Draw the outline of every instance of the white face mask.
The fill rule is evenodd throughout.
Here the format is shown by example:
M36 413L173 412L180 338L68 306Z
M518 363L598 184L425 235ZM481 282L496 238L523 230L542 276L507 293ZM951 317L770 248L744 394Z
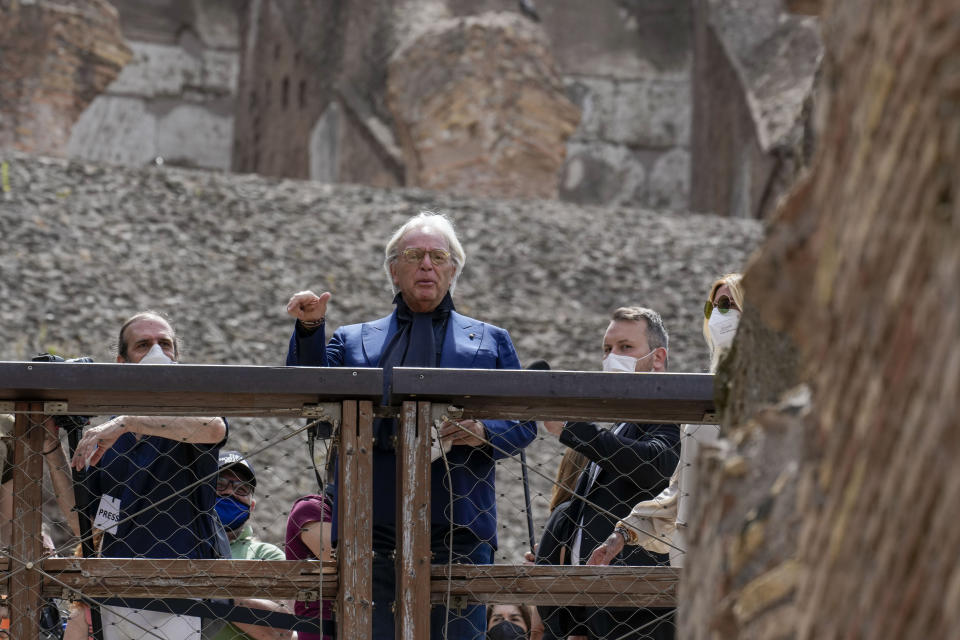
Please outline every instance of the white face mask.
M139 362L139 364L174 364L176 363L164 353L159 344L154 344L150 350Z
M602 370L605 372L635 372L637 364L644 359L653 354L655 350L639 358L635 358L630 356L615 354L611 352L602 360Z
M739 311L732 309L725 314L721 314L718 310L714 309L708 322L708 326L713 344L717 348L725 349L730 347L737 331L740 315Z

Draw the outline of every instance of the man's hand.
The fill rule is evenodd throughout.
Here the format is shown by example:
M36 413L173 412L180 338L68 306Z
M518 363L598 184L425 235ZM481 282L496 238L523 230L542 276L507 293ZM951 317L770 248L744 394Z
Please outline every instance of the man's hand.
M565 424L565 422L561 421L544 421L543 424L548 432L555 436L559 436L560 435Z
M88 428L81 439L77 447L71 463L72 467L79 471L84 469L88 465L96 465L106 452L116 441L122 435L128 431L123 422L124 416L119 416L95 427Z
M445 421L441 426L439 430L440 440L445 444L449 442L452 446L456 446L460 445L477 447L486 444L486 434L482 422L473 420L452 421Z
M291 297L286 308L288 314L301 321L318 321L324 318L326 313L327 304L330 299L332 294L328 292L324 292L318 296L311 291L307 290L296 293Z
M625 541L622 535L615 531L599 546L592 552L586 565L594 566L609 565L614 558L623 550Z
M528 565L534 565L536 558L534 551L526 551L523 556L523 563L521 564ZM538 545L535 545L534 549L537 549Z

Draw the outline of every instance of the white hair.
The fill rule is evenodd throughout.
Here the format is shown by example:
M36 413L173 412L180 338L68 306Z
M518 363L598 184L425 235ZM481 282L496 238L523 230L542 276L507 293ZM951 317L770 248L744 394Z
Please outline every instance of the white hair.
M390 270L390 265L397 261L400 250L399 243L407 232L415 230L430 229L436 231L442 235L446 241L456 270L451 280L449 291L453 293L459 276L465 263L465 254L462 246L454 230L452 222L445 214L428 211L421 211L420 213L412 217L393 233L385 248L384 270L394 293L398 292Z

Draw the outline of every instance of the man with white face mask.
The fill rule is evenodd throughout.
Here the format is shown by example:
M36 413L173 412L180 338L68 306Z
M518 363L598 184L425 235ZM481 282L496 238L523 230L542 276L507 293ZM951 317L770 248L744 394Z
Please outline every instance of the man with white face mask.
M80 507L88 512L94 527L104 531L101 554L105 557L206 559L218 557L214 546L221 523L214 512L219 449L227 439L227 427L223 418L207 417L119 416L86 430L71 462L78 471L89 470L84 482L90 501ZM175 364L178 357L177 337L171 325L158 313L146 312L134 315L120 328L117 362L141 364ZM147 603L130 603L135 607L103 606L102 613L105 640L117 640L142 637L144 628L152 630L158 638L200 639L200 618L137 609Z
M604 565L623 550L624 545L641 545L651 551L671 553L671 566L683 566L687 540L687 528L690 517L690 496L696 481L697 456L702 446L714 446L719 436L719 426L712 424L686 424L682 431L681 460L668 488L652 500L638 503L627 518L618 523L612 534L593 553L588 564ZM744 298L741 273L728 273L715 280L711 286L704 308L703 334L710 351L711 373L716 372L720 360L729 349L736 333Z
M577 479L574 497L566 514L575 522L572 538L568 541L570 565L585 564L592 550L607 538L619 519L624 518L638 501L651 499L666 487L677 464L679 452L679 424L657 424L619 423L609 430L593 423L573 422L544 422L548 431L559 437L561 443L583 454L591 461ZM668 336L658 312L642 307L625 307L616 310L603 338L603 370L616 373L666 372L668 360ZM540 611L544 622L555 636L588 635L593 638L673 638L672 614L662 610L615 608L570 608L566 616L550 609ZM612 564L635 566L669 565L667 554L651 553L640 547L631 547L615 558Z

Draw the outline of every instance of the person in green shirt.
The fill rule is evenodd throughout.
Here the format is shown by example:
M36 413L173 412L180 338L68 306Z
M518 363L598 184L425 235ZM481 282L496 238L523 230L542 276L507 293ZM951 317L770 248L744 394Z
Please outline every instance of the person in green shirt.
M219 471L216 490L217 498L215 508L227 532L233 559L285 560L284 551L275 545L255 539L253 529L248 520L255 507L256 476L251 464L237 451L221 450L219 457ZM212 639L217 640L290 640L293 631L249 624L228 622ZM286 613L293 613L292 603L252 598L234 598L235 605Z

